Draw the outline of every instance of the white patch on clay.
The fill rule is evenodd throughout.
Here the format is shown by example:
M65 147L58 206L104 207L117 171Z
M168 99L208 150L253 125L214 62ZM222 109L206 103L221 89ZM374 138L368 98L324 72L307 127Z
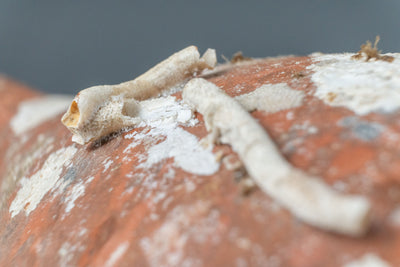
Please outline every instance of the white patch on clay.
M138 127L153 126L159 126L175 124L179 123L183 125L192 126L196 124L197 120L193 118L193 112L189 106L181 102L176 101L175 97L171 96L167 96L149 100L141 101L140 104L140 109L139 116L141 121L138 125Z
M186 179L184 180L186 191L189 193L193 192L196 188L196 184L190 180L188 179Z
M400 227L400 206L397 207L393 210L389 216L389 221L393 226Z
M372 253L367 253L369 254L366 254L361 258L348 263L343 266L345 267L390 267L391 265L384 261L378 256Z
M242 235L240 235L240 228L234 227L230 229L228 237L229 241L233 243L238 247L244 250L250 250L253 245L252 241L246 237Z
M163 178L168 179L172 179L174 178L176 174L174 169L173 168L169 168L167 172L164 174Z
M66 206L65 208L65 212L68 213L75 207L75 202L78 198L84 194L85 190L85 185L81 182L80 182L73 186L73 187L68 193L65 199Z
M44 163L41 169L29 178L22 178L20 181L21 187L18 191L16 196L9 207L9 211L12 217L24 210L27 216L35 209L45 195L54 188L59 179L64 166L67 166L77 150L74 146L71 146L66 148L62 148L51 154Z
M192 205L182 206L175 207L167 216L162 226L157 229L151 237L142 238L140 241L140 246L147 257L148 262L150 266L182 266L188 260L185 257L185 249L187 242L192 241L203 244L209 241L216 246L221 240L220 235L223 230L219 219L220 213L216 210L210 210L211 204L208 202L199 201Z
M78 237L81 237L87 234L88 230L87 228L82 228L78 233Z
M103 173L105 173L110 167L113 163L113 160L109 159L107 159L102 162L102 163L104 167Z
M10 123L12 129L15 134L19 135L33 128L63 112L68 106L71 101L72 97L68 96L58 95L49 95L44 97L32 99L22 102L19 105L17 114L13 117Z
M144 129L143 132L126 135L125 138L133 139L132 143L124 151L125 153L136 146L141 142L146 142L147 138L152 141L163 140L147 149L148 155L144 162L139 165L140 168L147 169L156 164L172 157L176 166L188 172L200 175L210 175L216 172L219 168L219 164L215 159L215 155L211 152L212 147L206 148L200 145L197 137L181 128L179 125L192 126L197 123L192 110L188 105L176 101L175 97L169 96L140 102L140 112L139 116L142 121L137 125L140 127L150 127Z
M36 139L31 141L32 143L30 149L23 150L23 153L19 150L23 144L23 142L12 142L5 155L3 162L7 162L5 173L0 188L0 210L3 206L7 205L5 200L9 197L10 193L14 191L20 179L26 176L26 172L30 169L37 160L39 158L49 153L53 150L54 146L54 137L46 136L42 134L39 134Z
M249 93L234 97L247 111L259 110L264 111L270 113L274 113L283 110L300 106L302 102L304 96L304 92L297 90L292 89L285 83L281 83L277 84L266 84Z
M210 175L214 173L218 170L219 166L210 150L204 149L199 143L197 137L180 128L174 128L167 133L166 140L152 147L148 151L148 158L144 165L140 165L140 167L146 168L162 161L168 158L174 158L174 164L187 172L202 175Z
M112 253L107 261L104 266L107 267L113 267L118 261L125 253L129 247L130 245L131 244L127 241L118 246L114 252Z
M287 111L286 118L288 120L293 120L294 118L294 112L292 111L288 112Z
M359 115L365 115L371 112L392 112L400 107L400 54L389 54L395 57L394 61L390 63L385 61L368 61L351 59L352 54L335 54L321 55L319 54L312 57L316 64L307 67L315 72L312 76L312 80L316 86L315 96L323 100L326 104L334 106L343 106L350 109Z
M74 266L76 265L71 263L71 262L75 257L76 254L84 250L84 247L80 246L76 245L78 244L72 245L71 243L67 242L64 242L58 251L59 261L59 266L62 267L67 267Z

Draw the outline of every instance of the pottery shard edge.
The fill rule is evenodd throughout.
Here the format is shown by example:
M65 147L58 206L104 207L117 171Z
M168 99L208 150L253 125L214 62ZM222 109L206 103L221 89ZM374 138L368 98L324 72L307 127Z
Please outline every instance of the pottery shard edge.
M364 197L343 195L333 190L316 177L312 177L290 165L281 155L273 142L265 131L247 111L235 100L227 95L220 89L212 83L200 78L196 78L188 82L183 90L183 99L204 116L207 129L212 132L212 136L220 136L221 142L231 145L233 150L237 152L250 175L260 187L264 191L290 211L294 215L307 223L325 230L355 236L359 236L365 233L369 226L370 202Z
M201 58L196 46L190 46L174 54L134 80L115 85L104 85L96 86L85 89L78 93L72 102L68 110L62 118L63 123L73 134L72 140L80 144L84 144L124 128L132 126L140 122L140 120L137 116L140 111L140 108L137 101L145 100L154 97L159 96L162 92L180 84L192 77L199 72L205 69L213 69L217 62L215 50L209 48Z

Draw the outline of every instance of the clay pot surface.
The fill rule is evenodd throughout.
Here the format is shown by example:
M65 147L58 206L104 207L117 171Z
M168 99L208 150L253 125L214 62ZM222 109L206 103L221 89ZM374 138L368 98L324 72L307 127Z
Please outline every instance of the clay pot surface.
M373 112L361 115L344 106L329 105L315 95L316 86L312 81L313 70L307 67L314 63L312 57L281 57L240 62L222 72L206 77L232 97L248 93L265 84L286 83L290 88L304 93L302 105L272 113L257 110L251 113L275 142L284 156L293 166L320 177L333 188L344 193L363 195L372 202L371 230L363 237L353 238L317 229L298 220L258 188L249 188L245 186L246 176L244 170L230 170L221 158L238 161L238 157L228 145L214 145L213 152L220 160L219 170L211 175L198 175L179 168L170 156L146 168L141 167L152 147L164 141L163 137L134 143L134 135L147 134L148 130L139 127L87 145L73 144L71 134L60 122L60 113L17 135L11 123L19 111L20 104L42 95L5 77L0 79L0 190L0 266L297 266L341 266L369 255L373 255L393 266L400 266L400 149L399 112ZM195 114L198 122L194 127L180 127L200 139L208 135L201 114ZM173 95L179 100L182 94L178 92Z

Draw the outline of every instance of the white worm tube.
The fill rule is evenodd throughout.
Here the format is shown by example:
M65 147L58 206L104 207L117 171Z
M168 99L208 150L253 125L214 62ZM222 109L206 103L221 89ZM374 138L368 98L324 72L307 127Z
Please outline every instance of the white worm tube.
M237 152L244 164L249 174L255 181L261 189L286 208L294 215L307 223L322 229L353 236L360 236L368 230L370 205L367 199L361 196L346 196L331 189L318 178L309 176L304 172L293 167L284 159L275 145L266 132L246 110L235 100L227 95L214 84L203 79L197 77L187 83L183 91L183 99L195 107L197 111L203 114L207 129L219 135L222 142L231 145L233 150Z
M125 127L132 126L138 122L136 116L139 108L136 101L144 100L153 97L158 96L161 92L179 84L191 77L196 73L206 68L212 69L216 63L216 59L215 50L209 48L201 58L196 46L190 46L174 54L134 80L115 85L104 85L91 87L81 91L72 102L67 112L62 119L63 124L73 133L73 141L80 144L84 144L121 129Z

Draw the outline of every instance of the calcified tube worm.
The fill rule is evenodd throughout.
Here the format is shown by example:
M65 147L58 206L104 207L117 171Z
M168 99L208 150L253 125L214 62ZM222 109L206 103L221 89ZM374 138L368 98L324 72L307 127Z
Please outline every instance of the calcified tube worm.
M353 236L360 236L368 230L370 205L367 199L361 196L349 196L341 194L331 189L319 179L308 175L302 171L291 166L281 155L275 145L266 132L246 110L235 100L227 95L215 85L201 78L196 78L188 82L183 90L183 99L204 116L206 126L209 131L214 132L214 136L219 136L221 142L231 145L234 151L236 151L243 162L249 174L255 181L259 187L298 218L314 226L326 230Z
M72 140L80 144L84 144L127 127L133 126L141 120L137 117L140 108L137 101L139 101L158 96L162 92L180 84L204 69L212 69L216 64L216 57L215 50L211 49L207 50L201 58L196 46L190 46L174 54L134 80L115 85L104 85L91 87L79 92L72 102L68 110L62 119L62 122L73 134Z

